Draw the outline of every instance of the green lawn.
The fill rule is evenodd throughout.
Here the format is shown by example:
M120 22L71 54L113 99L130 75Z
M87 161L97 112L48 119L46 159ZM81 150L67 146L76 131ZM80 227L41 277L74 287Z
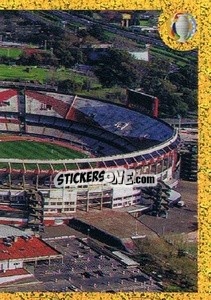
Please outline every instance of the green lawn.
M22 50L21 49L13 48L0 48L0 57L4 56L12 58L17 58L22 54Z
M180 63L184 64L185 63L189 63L191 61L195 63L197 62L197 58L193 57L190 55L182 56L182 54L174 52L170 50L162 49L158 47L153 47L153 45L150 49L151 52L156 55L165 57L166 60L167 56L169 60L175 60L178 64Z
M27 67L25 66L10 66L1 64L0 67L0 80L11 80L9 81L16 80L38 80L42 82L45 80L48 74L48 71L44 69L40 68L35 68L31 67L29 68L29 72L27 72Z
M114 87L112 88L103 88L96 77L91 77L81 74L74 72L71 70L63 68L53 69L42 68L30 66L11 66L0 64L0 80L17 81L17 80L24 81L36 81L40 83L57 82L64 80L69 79L78 84L83 84L86 80L90 81L91 86L91 90L89 92L85 90L81 91L80 90L80 94L87 96L91 96L95 97L110 100L106 97L108 93L124 93L123 89ZM115 97L118 98L118 96Z
M88 97L94 97L98 99L106 100L115 103L124 103L125 101L125 89L120 87L104 88L99 84L93 84L92 89L89 91L84 90L79 93L81 95Z
M31 81L29 80L38 81L42 83L43 83L47 81L59 81L67 79L72 79L76 82L83 82L85 76L80 74L74 73L74 72L67 69L61 68L63 69L50 69L30 66L20 66L16 65L14 66L10 66L2 64L0 64L0 80L5 80L14 81L18 80Z
M49 143L45 143L30 141L11 141L7 142L0 142L0 158L5 158L28 159L44 159L42 160L51 159L69 159L82 158L87 156L83 153L77 152L77 151L60 146L53 144Z
M151 25L149 20L140 20L139 23L140 26L143 26L150 27Z

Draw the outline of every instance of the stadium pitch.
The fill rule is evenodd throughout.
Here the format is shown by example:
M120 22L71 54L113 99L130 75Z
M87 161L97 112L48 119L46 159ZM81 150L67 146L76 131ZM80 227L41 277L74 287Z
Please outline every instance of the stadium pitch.
M33 141L23 140L18 140L14 141L0 141L0 158L29 159L41 159L45 160L56 159L68 159L83 158L87 156L87 155L78 151L55 144L48 142L44 143L44 142Z

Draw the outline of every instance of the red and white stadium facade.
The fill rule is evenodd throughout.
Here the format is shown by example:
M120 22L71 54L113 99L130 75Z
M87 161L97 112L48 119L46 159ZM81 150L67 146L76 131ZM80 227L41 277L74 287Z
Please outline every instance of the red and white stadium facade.
M31 224L47 224L55 221L68 219L74 213L80 210L87 211L106 208L114 209L132 205L141 204L141 189L137 186L119 186L104 184L92 184L60 189L54 186L54 178L58 172L69 171L101 169L105 170L134 169L138 175L149 174L155 174L157 178L163 180L168 184L177 183L179 176L179 166L178 149L180 141L177 131L166 123L154 117L133 110L133 109L103 101L78 96L42 91L37 91L26 89L8 89L0 89L0 131L2 135L14 136L18 139L26 139L44 141L54 143L59 143L86 153L89 157L81 159L47 160L9 159L0 158L0 187L1 205L8 205L14 212L8 212L0 216L0 222L8 222L14 220L26 222L30 219ZM21 212L25 208L25 215Z

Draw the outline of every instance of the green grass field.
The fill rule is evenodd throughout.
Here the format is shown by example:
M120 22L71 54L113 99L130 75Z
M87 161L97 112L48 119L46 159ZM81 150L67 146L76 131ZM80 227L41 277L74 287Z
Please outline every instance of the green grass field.
M7 57L14 58L14 59L19 57L22 53L22 50L21 49L13 48L0 48L0 57L4 56Z
M158 47L150 47L151 52L156 55L164 58L168 57L169 60L174 61L172 60L176 61L177 64L184 65L187 63L189 63L191 61L195 63L197 62L197 58L193 57L190 55L182 56L182 54L174 52L173 52L170 50L165 50Z
M0 142L0 158L4 158L25 159L40 159L44 160L49 159L56 159L54 160L61 159L71 159L88 157L83 153L81 153L77 151L60 146L54 144L37 142L31 141L10 141L8 142Z
M66 69L62 69L50 70L46 68L42 68L30 66L31 67L23 66L14 65L16 66L10 66L2 64L0 64L0 80L7 80L12 81L21 80L28 81L32 80L34 81L38 81L42 83L49 81L55 80L58 81L72 78L75 82L82 82L85 77L84 75L78 74L73 72Z
M149 20L140 20L139 23L140 26L151 26L151 24Z
M27 67L23 66L10 66L1 64L0 67L0 80L10 80L10 81L19 79L20 80L38 80L42 82L44 81L48 74L48 71L44 69L38 68L30 68L29 72L25 71Z

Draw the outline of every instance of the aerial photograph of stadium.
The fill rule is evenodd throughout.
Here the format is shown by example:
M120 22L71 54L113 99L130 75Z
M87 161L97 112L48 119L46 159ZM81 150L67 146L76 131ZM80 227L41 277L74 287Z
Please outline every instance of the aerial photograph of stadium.
M131 11L2 11L0 15L1 26L0 31L0 292L102 292L106 293L127 292L197 292L197 143L198 137L197 114L197 50L183 52L172 50L163 43L158 30L159 11Z

